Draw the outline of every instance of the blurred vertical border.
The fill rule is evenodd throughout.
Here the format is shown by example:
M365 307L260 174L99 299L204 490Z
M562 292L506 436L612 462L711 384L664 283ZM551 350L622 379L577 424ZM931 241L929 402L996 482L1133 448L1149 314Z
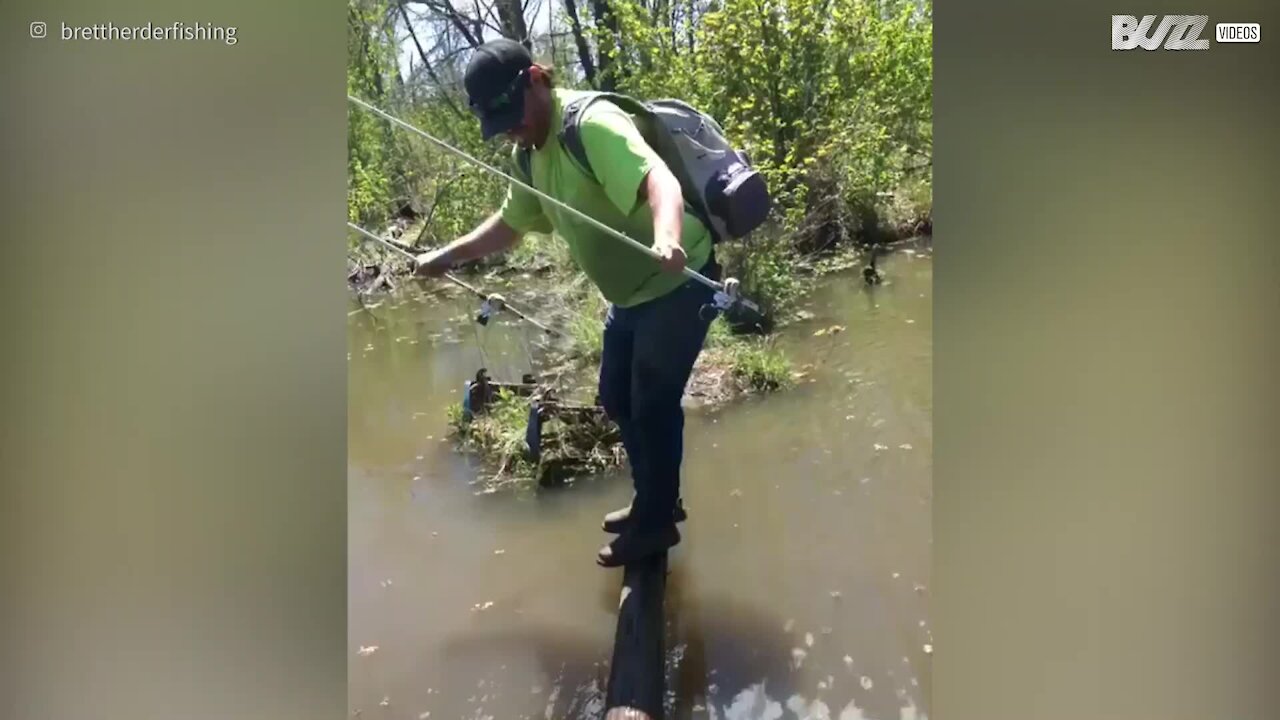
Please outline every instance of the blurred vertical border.
M1280 507L1280 362L1280 246L1275 235L1279 193L1280 5L1259 2L1031 4L987 1L938 4L935 17L935 593L934 716L943 720L1083 718L1259 720L1277 715L1274 660ZM1209 39L1217 22L1258 22L1263 41L1188 52L1110 50L1110 15L1207 13Z
M345 715L346 666L345 369L345 4L341 2L53 2L15 1L2 4L0 222L4 226L0 284L5 331L0 366L4 417L0 530L3 684L0 718L319 718ZM106 23L235 27L235 41L62 41L61 26ZM47 22L47 38L29 37L33 21Z

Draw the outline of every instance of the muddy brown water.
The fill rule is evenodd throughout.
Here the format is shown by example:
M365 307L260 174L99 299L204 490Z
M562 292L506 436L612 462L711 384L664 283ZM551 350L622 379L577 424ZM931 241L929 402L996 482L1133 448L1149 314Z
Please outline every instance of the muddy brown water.
M783 330L780 343L797 364L814 363L812 380L784 392L688 414L683 492L691 516L672 555L667 597L668 718L792 719L925 719L930 705L931 417L932 259L927 245L881 259L889 283L868 289L855 271L821 279L805 305L816 317ZM478 305L465 295L418 299L412 290L364 312L353 298L349 327L349 710L364 719L601 718L622 572L596 567L593 554L608 538L599 528L601 515L628 502L632 488L624 471L579 480L562 490L482 493L474 481L486 469L445 442L445 412L483 358L500 378L529 370L525 343L537 340L504 323L481 329L469 321ZM813 335L834 324L847 328L836 335Z

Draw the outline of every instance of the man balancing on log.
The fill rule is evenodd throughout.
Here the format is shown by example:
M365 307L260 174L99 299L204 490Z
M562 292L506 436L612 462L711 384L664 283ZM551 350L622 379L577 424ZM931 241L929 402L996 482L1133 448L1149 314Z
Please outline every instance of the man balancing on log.
M561 140L567 106L576 115L589 93L555 87L551 68L535 63L521 44L502 38L477 47L466 70L464 84L485 141L503 134L513 141L512 164L531 186L653 249L659 261L512 182L500 209L469 233L442 248L416 257L416 272L437 277L453 265L512 248L529 232L555 233L568 243L572 259L610 303L604 326L598 393L607 415L619 426L635 482L632 505L606 515L602 527L618 536L598 552L597 562L606 568L626 565L667 550L681 540L675 524L687 518L680 497L684 415L680 401L715 314L702 311L714 300L711 288L681 275L686 265L717 281L721 271L714 257L711 230L686 208L680 182L642 135L634 117L609 99L599 98L585 106L575 121L577 149L586 151L587 171Z

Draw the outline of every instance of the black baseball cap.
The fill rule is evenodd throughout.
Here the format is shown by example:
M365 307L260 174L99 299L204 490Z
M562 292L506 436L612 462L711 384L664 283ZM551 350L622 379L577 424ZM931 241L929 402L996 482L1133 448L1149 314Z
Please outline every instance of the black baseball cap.
M472 112L481 120L482 138L487 140L518 127L522 121L524 109L524 90L528 82L528 69L534 64L529 51L521 44L506 38L502 38L485 43L477 48L471 58L465 73L464 82Z

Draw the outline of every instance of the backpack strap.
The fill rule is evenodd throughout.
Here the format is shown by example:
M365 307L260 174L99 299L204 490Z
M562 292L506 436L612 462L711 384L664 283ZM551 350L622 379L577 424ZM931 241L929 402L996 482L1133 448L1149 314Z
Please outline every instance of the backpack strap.
M646 116L650 114L648 107L642 102L621 94L605 92L590 92L567 104L564 108L561 127L557 134L559 140L577 166L593 181L597 179L592 169L580 132L581 122L587 108L596 101L603 99L612 102L625 111ZM531 155L530 149L516 147L515 164L522 180L532 186Z
M515 160L515 164L517 171L517 177L532 187L531 153L529 149L517 146Z
M558 134L561 144L582 171L596 181L581 135L581 121L589 106L598 100L607 100L626 112L647 117L652 114L647 105L640 101L622 94L606 92L592 92L567 104L564 109L561 129Z

